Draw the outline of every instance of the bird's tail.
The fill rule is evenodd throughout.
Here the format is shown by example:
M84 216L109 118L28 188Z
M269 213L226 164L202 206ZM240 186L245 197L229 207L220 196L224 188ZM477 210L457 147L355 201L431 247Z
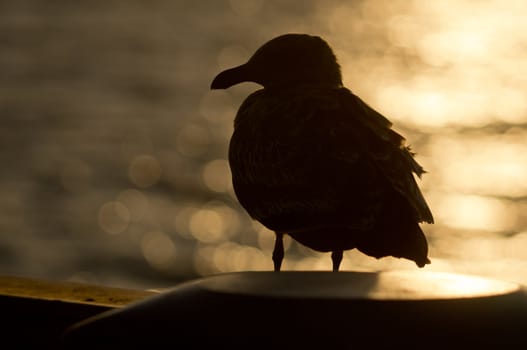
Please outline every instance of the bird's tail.
M371 237L365 237L357 240L357 249L366 254L378 258L389 256L408 259L414 261L418 267L423 267L431 262L428 256L428 244L425 236L422 230L418 224L409 222L409 224L399 228L391 227L387 227L371 233Z

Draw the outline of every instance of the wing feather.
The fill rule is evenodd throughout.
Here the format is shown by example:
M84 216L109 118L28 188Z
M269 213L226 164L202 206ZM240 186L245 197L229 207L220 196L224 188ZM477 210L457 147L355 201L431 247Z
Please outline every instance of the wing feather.
M348 114L356 118L364 128L364 137L358 136L362 139L362 143L367 146L366 153L378 169L386 178L395 190L399 192L409 203L413 208L419 222L434 223L433 215L420 190L413 174L419 177L425 172L423 168L415 159L410 147L405 145L405 138L393 130L391 122L364 102L357 96L345 89L341 89L342 97L345 101L343 103ZM345 133L345 128L339 128Z

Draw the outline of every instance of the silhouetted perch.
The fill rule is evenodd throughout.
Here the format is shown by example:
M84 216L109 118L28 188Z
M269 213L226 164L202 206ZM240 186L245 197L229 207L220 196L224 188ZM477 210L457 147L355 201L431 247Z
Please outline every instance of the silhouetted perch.
M121 309L101 314L73 326L66 335L64 344L67 349L110 347L121 348L129 347L200 348L208 347L235 349L258 349L313 348L315 344L323 349L333 345L346 349L360 348L367 349L456 349L507 348L507 344L514 344L516 349L526 348L527 334L524 329L527 322L527 296L525 288L513 283L469 276L443 273L400 271L373 273L341 272L337 274L324 272L286 272L278 273L269 272L240 272L207 277L184 283L170 290Z

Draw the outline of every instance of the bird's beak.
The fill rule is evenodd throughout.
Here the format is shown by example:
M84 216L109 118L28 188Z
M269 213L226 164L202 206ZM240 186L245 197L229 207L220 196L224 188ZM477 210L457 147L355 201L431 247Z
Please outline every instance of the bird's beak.
M249 76L247 67L247 63L239 66L226 70L218 74L214 79L211 84L211 89L226 89L241 82L252 81Z

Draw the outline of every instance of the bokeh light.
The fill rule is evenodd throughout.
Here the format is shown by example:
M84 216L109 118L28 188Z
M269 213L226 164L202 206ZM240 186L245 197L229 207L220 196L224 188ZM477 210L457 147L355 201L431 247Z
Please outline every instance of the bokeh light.
M148 155L139 155L131 161L128 173L131 181L136 185L142 188L146 188L151 186L158 182L161 177L162 170L160 165L158 161L155 157Z
M177 136L177 150L182 154L189 157L197 157L202 155L206 153L208 149L209 143L209 131L205 128L197 124L189 123L180 130Z
M149 204L148 199L141 191L134 189L128 189L121 192L117 197L117 201L122 204L127 208L130 215L130 219L133 220L138 221L144 218L149 208Z
M260 249L268 254L273 252L275 241L276 236L274 232L259 224L258 224L256 228L256 232L258 241L258 245ZM292 242L292 238L286 234L283 239L284 252L287 252L291 246Z
M220 90L221 91L212 91L206 93L201 101L200 106L200 111L202 116L209 122L213 125L218 123L227 122L232 124L234 115L236 114L235 106L232 99L228 93Z
M144 256L148 263L152 265L154 268L161 269L167 269L174 268L176 253L177 252L176 247L171 239L166 233L158 231L152 231L145 234L141 242L141 248Z
M206 164L203 170L203 179L206 186L211 190L215 192L226 192L231 189L232 185L230 168L227 160L220 159L210 161Z
M506 204L508 203L495 199L472 195L450 194L445 194L439 195L430 193L430 201L434 206L439 221L454 228L465 229L477 229L487 231L509 231L517 225L515 210Z
M238 45L233 45L231 46L227 46L222 49L218 55L218 69L223 70L231 68L239 65L247 61L252 53L249 52L244 48Z
M62 183L65 189L73 193L82 191L88 189L91 182L92 174L92 170L88 164L79 159L74 159L67 161L64 165L62 169L61 176Z
M264 0L229 0L230 5L234 12L241 16L252 16L258 13L264 3Z
M476 193L490 195L512 197L521 197L527 195L527 142L527 134L523 131L517 132L513 130L509 133L494 135L482 134L436 137L429 143L427 151L429 157L442 166L438 169L437 177L441 177L443 183L442 188L468 193Z
M106 232L110 234L118 234L122 232L127 228L130 221L130 213L127 207L120 202L116 201L113 201L103 204L99 210L98 221L101 228Z
M189 220L189 229L194 238L203 243L218 243L226 240L238 233L240 223L237 212L225 205L213 203L215 204L210 204L203 208L194 211Z
M212 209L198 209L192 216L190 220L190 229L194 237L200 241L207 243L212 243L224 240L226 239L225 230L226 224L221 215Z

